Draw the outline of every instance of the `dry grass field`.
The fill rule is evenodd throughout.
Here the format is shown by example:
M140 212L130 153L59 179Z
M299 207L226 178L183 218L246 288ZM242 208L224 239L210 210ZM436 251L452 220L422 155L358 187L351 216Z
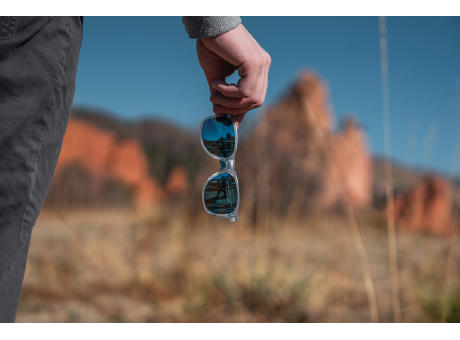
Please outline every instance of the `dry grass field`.
M127 210L42 213L34 229L22 296L17 317L18 322L302 322L371 322L360 262L346 220L339 216L312 216L303 222L267 220L263 226L254 227L243 218L236 224L202 214L192 224L179 214L162 209L147 215ZM454 248L451 268L446 275L451 239L399 232L398 247L401 294L401 315L404 322L427 321L460 321L460 249ZM380 321L393 321L387 233L385 222L370 214L359 214L360 229L369 258L376 295Z

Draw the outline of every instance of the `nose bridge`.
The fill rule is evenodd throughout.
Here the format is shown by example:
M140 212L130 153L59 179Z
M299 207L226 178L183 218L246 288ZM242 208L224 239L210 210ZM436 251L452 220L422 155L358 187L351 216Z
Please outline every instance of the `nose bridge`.
M220 160L221 170L233 170L234 168L234 160L230 160L232 159L228 160Z

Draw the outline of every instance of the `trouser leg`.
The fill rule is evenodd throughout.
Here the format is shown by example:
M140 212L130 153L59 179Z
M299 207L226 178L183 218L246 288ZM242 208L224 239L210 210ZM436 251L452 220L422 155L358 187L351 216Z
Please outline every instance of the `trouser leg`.
M70 112L74 93L76 72L82 33L82 24L80 18L66 17L0 17L0 322L14 322L21 290L31 233L47 193L56 164Z

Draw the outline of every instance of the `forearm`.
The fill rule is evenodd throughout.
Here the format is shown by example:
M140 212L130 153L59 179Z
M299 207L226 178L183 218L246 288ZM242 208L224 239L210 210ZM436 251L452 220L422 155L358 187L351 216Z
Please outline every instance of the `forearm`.
M203 38L214 37L222 34L233 29L241 23L241 18L238 16L183 16L182 21L188 34L190 38Z

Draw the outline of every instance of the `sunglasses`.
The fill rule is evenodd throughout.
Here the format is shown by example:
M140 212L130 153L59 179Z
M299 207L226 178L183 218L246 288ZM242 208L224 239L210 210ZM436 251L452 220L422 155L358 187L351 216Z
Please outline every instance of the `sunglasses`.
M201 124L201 144L206 153L212 157L220 161L221 169L208 178L203 187L202 198L205 211L212 215L228 218L230 222L234 222L238 220L239 200L239 189L238 180L235 172L234 165L238 139L237 130L231 118L224 116L211 116L203 120Z

